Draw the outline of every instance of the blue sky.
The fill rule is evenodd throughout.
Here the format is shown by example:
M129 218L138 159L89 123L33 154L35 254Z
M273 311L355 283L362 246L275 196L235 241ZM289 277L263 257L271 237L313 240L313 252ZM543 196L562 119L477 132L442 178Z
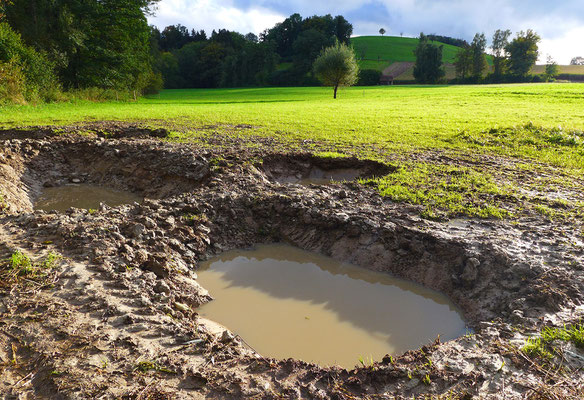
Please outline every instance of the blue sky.
M417 36L421 31L463 38L470 41L476 32L484 32L489 39L496 29L510 29L514 32L531 28L538 32L542 38L540 48L542 61L549 53L559 64L567 64L573 56L584 56L584 0L578 0L414 0L341 0L331 1L295 0L161 0L155 15L149 22L160 27L180 23L190 28L203 29L209 32L214 29L224 28L244 33L251 32L258 33L296 12L305 17L317 14L343 15L354 25L354 35L374 35L382 27L391 35Z

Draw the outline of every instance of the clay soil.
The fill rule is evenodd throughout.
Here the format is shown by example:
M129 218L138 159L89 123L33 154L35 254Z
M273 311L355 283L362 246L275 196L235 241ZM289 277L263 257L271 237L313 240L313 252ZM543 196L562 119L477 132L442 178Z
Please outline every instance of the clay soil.
M0 284L0 392L4 399L404 399L576 399L584 397L584 351L569 340L556 342L552 359L541 359L522 350L529 338L540 333L543 326L560 328L579 323L584 313L584 249L579 222L560 223L535 215L517 220L461 219L437 222L421 218L419 208L380 197L375 189L355 183L305 186L281 182L285 176L301 178L313 169L357 169L362 176L391 173L395 166L350 158L318 158L299 145L292 153L268 140L248 138L254 144L218 138L194 143L172 143L163 139L165 131L108 124L83 128L84 135L75 134L79 127L60 128L58 135L49 127L0 133L0 260L19 250L40 261L52 253L63 257L40 279L17 278ZM200 261L227 250L274 242L284 242L378 271L384 271L443 292L460 307L473 332L452 342L441 343L439 338L417 350L391 355L351 370L320 366L292 359L280 360L265 358L224 327L199 317L196 309L214 296L198 284L196 271ZM132 191L146 198L145 202L95 210L71 209L65 213L35 211L32 206L44 187L61 185L70 182L83 182ZM9 273L9 263L2 261L1 274Z

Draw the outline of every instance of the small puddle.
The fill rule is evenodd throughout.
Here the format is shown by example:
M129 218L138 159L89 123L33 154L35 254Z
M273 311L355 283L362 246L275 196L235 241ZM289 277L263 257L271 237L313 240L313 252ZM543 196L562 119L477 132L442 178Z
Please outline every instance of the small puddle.
M46 211L53 211L64 212L71 207L83 209L98 209L102 202L111 207L115 207L124 204L130 204L134 202L141 202L143 198L133 193L90 184L75 184L48 188L44 189L39 199L35 204L35 209Z
M297 176L283 176L278 179L278 182L283 183L297 183L303 185L308 185L312 184L319 185L325 185L333 182L352 181L358 179L364 173L361 171L356 169L348 168L344 169L324 170L314 166L307 175L301 177Z
M359 363L359 358L379 360L387 354L398 354L428 343L439 335L442 341L450 340L465 334L466 328L460 312L446 296L413 283L394 278L389 275L338 262L330 258L286 245L259 245L255 250L227 252L202 264L199 274L199 281L216 299L198 309L200 315L223 325L240 336L262 355L277 358L295 358L324 365L338 364L346 368L352 368Z

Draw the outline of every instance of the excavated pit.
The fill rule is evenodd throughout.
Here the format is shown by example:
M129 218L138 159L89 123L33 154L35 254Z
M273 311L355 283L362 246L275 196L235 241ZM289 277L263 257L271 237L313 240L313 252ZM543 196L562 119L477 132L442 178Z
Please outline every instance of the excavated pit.
M102 201L110 207L141 201L145 198L160 199L186 192L200 186L209 176L209 166L204 158L185 153L172 152L148 142L140 144L115 140L68 138L64 137L51 140L17 139L4 140L0 155L0 178L3 184L2 196L8 212L30 211L35 208L46 211L54 210L62 212L70 207L97 209Z
M308 154L297 154L284 157L280 156L267 157L263 163L263 170L269 179L275 182L286 184L293 183L307 186L312 184L317 185L324 185L336 182L352 181L386 175L391 172L395 171L395 168L372 160L362 160L352 157L319 157Z
M375 272L282 244L256 246L253 250L231 251L203 263L199 271L199 281L216 299L198 309L200 315L220 323L239 335L262 355L282 359L295 358L324 365L340 365L348 370L356 366L359 359L380 360L387 354L397 354L416 349L432 341L439 335L446 342L468 333L461 315L447 297L407 281L396 279L387 274Z
M528 250L554 236L541 225L469 220L449 225L420 219L419 210L381 198L374 190L360 185L282 185L290 176L299 181L320 170L329 172L349 169L358 178L390 174L393 168L373 161L322 158L304 154L276 154L220 150L162 143L148 137L108 139L97 137L31 135L27 140L15 134L0 142L0 235L12 248L19 243L30 251L56 249L74 263L73 272L64 272L63 280L36 292L48 304L46 310L29 318L7 319L0 329L11 329L9 333L53 361L48 370L67 370L67 374L48 377L58 387L81 387L89 375L92 382L78 398L91 398L98 385L114 398L142 388L133 375L145 356L175 373L156 377L172 392L213 397L229 392L235 398L263 394L268 388L291 398L343 398L345 392L362 399L372 393L397 393L410 396L428 393L444 394L463 386L472 395L497 396L504 390L512 400L525 394L524 381L541 382L543 378L517 361L509 352L525 343L525 335L515 328L538 330L542 323L560 327L581 316L581 252L540 245L536 254ZM244 341L200 316L222 296L195 273L203 260L257 244L283 243L373 271L387 278L388 274L448 296L475 334L457 338L461 332L441 337L449 343L430 343L434 335L425 336L422 349L398 355L404 349L361 355L376 362L349 372L298 361L271 359L269 354L256 354ZM92 212L78 208L55 214L33 209L44 190L69 185L89 185L128 192L146 200L116 208L102 207ZM84 351L98 342L100 355L107 355L112 371L129 371L126 376L116 375L116 385L106 379L116 374L105 368L97 375L95 366L82 363L96 354ZM68 351L54 352L56 343L84 339L77 362ZM29 291L20 298L17 291L0 295L0 311L7 302L29 304ZM366 295L348 288L341 298L355 302ZM6 354L0 345L0 357L11 358L9 342ZM210 162L213 158L230 160L224 166ZM71 327L73 334L62 333L62 326ZM9 306L26 313L27 307ZM410 311L409 316L429 319ZM62 316L47 310L64 310Z

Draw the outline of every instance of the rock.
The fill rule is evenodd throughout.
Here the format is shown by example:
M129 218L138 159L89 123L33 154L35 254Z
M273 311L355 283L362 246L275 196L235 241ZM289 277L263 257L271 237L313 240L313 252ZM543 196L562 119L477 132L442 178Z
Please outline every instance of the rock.
M139 237L144 233L146 229L145 225L141 224L142 223L138 223L134 225L131 230L133 237L137 238Z
M478 277L480 261L475 258L469 258L464 269L462 275L461 273L461 278L465 283L470 284L474 282Z
M235 337L232 333L227 330L224 330L221 337L221 342L226 343L233 341L235 338Z
M151 255L146 263L141 267L144 269L152 272L159 278L165 278L169 276L170 272L170 268L168 264L167 256L163 254L156 255Z
M160 280L156 285L153 290L157 293L163 293L170 294L171 289L170 288L168 284L163 280Z

